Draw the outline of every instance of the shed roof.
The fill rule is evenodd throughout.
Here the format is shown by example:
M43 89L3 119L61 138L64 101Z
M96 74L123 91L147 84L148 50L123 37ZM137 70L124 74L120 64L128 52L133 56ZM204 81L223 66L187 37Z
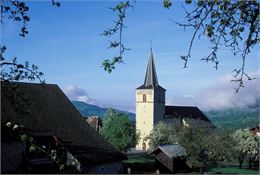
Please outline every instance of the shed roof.
M17 83L11 83L1 82L1 100L2 104L1 109L1 124L6 124L6 122L10 122L23 125L25 130L32 135L54 135L67 145L70 151L76 153L82 152L81 157L79 157L87 161L96 162L115 160L122 160L126 158L125 156L94 130L85 120L58 86L54 84ZM28 115L19 113L17 109L17 104L19 103L19 99L14 97L17 92L25 94L22 96L29 100L30 105L23 106L23 110L29 111ZM16 93L10 86L17 86Z
M154 150L149 154L153 155L151 154L157 154L161 152L164 152L168 157L173 158L174 158L187 155L186 152L185 147L184 149L181 145L177 144L173 144L171 145L166 145L160 146Z

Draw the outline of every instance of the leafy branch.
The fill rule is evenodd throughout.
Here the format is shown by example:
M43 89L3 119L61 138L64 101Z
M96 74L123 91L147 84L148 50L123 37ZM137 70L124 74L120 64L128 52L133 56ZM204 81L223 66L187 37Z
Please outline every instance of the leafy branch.
M19 35L23 37L25 37L29 32L27 29L27 25L30 20L30 18L27 14L29 8L24 2L17 0L1 0L1 21L2 25L4 22L3 22L5 17L16 22L21 22L22 24Z
M6 46L0 45L0 61L1 69L0 78L2 82L6 82L1 86L2 95L5 95L9 101L13 106L15 110L19 115L24 116L28 115L30 111L27 109L30 105L30 101L20 89L18 84L12 84L11 82L15 81L26 80L32 81L36 79L43 84L46 82L42 79L43 73L39 71L37 66L33 64L31 66L28 61L23 64L18 62L16 57L11 60L5 59L4 55L3 55L7 48ZM29 8L25 2L17 0L2 0L0 5L1 9L1 24L4 24L4 20L11 20L14 22L21 22L22 26L20 30L19 36L24 37L29 33L27 26L30 18L27 14ZM33 137L27 135L23 130L23 126L9 122L7 122L5 127L11 128L12 134L18 133L21 140L28 145L30 152L37 151L43 152L59 166L60 170L64 170L64 164L58 160L57 153L55 149L48 152L44 145L38 146L34 141ZM61 5L59 1L52 0L52 5L58 7ZM5 110L3 107L1 110Z
M27 6L25 2L18 0L1 0L1 5L0 3L1 11L1 24L4 24L4 19L12 20L14 22L21 22L22 24L22 28L21 26L19 36L24 37L29 33L27 26L30 20L30 18L27 13L29 11L29 7ZM60 7L60 2L56 0L52 0L52 5L56 7Z
M56 7L60 7L61 5L61 3L57 0L52 0L52 4L55 8L56 5Z
M1 45L0 51L1 71L1 81L16 81L28 79L27 80L33 81L36 79L40 81L41 83L45 83L45 80L42 80L43 73L39 71L37 66L33 64L31 66L27 61L23 64L17 62L17 58L16 57L11 60L5 59L3 55L7 48L6 46ZM28 29L27 28L28 23L30 20L30 18L27 13L29 11L29 7L27 6L25 2L18 0L1 0L1 5L0 3L1 11L1 24L4 24L4 20L11 20L15 22L21 22L22 26L20 30L19 36L24 37L29 33ZM51 0L53 6L60 7L60 2L56 0Z
M217 53L220 47L224 46L231 49L231 50L234 55L241 54L242 63L240 69L234 69L234 79L230 81L238 83L236 90L237 93L241 87L244 87L244 79L251 80L256 79L251 77L247 74L245 69L246 65L246 57L254 46L259 43L259 38L258 36L260 27L259 26L259 4L255 1L203 1L201 0L193 3L195 7L194 9L189 11L183 7L186 14L185 18L187 23L182 23L174 22L185 29L188 28L193 28L194 30L190 43L188 50L187 55L181 55L180 58L184 60L184 66L186 69L188 61L191 57L191 52L195 38L197 37L206 36L212 44L211 51L207 56L201 59L202 61L211 62L215 64L215 68L218 69L219 60L218 59ZM192 0L187 0L185 4L192 4Z
M4 46L0 48L1 54L1 61L0 65L2 69L0 75L1 81L17 81L26 79L32 81L36 79L38 79L41 83L45 84L45 80L41 80L43 79L41 78L44 74L37 69L39 68L35 65L34 64L30 65L28 61L23 64L18 63L16 56L11 62L9 61L5 61L5 59L3 56L4 51L5 53L6 47Z
M126 11L129 7L133 7L130 2L130 0L126 0L128 1L118 3L115 7L111 8L111 11L112 9L115 14L116 12L117 18L115 22L115 26L111 27L104 31L101 35L108 37L118 34L118 40L113 41L109 41L109 47L107 48L117 48L119 51L119 55L114 57L111 59L105 59L102 64L103 69L109 73L111 73L114 68L115 70L115 64L118 63L122 63L123 61L123 55L126 50L130 50L131 49L127 48L124 46L122 38L123 28L125 28L124 21L124 20L126 16Z
M45 80L42 80L43 73L39 71L37 66L33 64L31 66L28 61L23 64L17 62L17 58L15 57L12 59L5 59L3 55L7 48L5 45L1 45L0 51L1 71L0 75L1 77L1 81L15 81L24 80L26 79L30 81L34 81L36 79L40 81L41 83L45 83ZM30 20L30 18L27 14L28 10L29 12L29 7L27 6L25 2L18 0L1 0L1 5L0 3L1 11L1 24L4 24L4 20L11 20L15 22L21 22L22 26L20 30L19 36L24 37L29 33L28 28L27 30L27 25ZM58 7L60 7L60 2L56 0L52 0L52 5Z
M15 124L14 124L10 122L6 122L6 126L3 126L8 129L13 133L15 133L17 134L19 139L24 143L29 146L28 150L31 152L41 152L48 156L48 158L54 162L58 165L60 170L63 170L65 167L64 162L57 157L58 153L56 149L52 149L48 150L50 148L48 148L44 145L38 146L40 145L36 143L35 139L31 136L28 135L23 132L24 127L23 125Z

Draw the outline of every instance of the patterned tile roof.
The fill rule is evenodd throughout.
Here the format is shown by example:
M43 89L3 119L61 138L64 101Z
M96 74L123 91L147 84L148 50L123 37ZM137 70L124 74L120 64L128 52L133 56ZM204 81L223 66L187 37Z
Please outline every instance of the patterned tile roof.
M54 135L62 141L67 144L70 150L75 153L80 151L85 153L80 154L86 161L97 162L113 160L120 160L125 159L125 156L115 148L92 128L85 120L58 86L54 84L45 84L23 83L11 83L1 82L1 123L2 125L10 122L23 125L25 130L34 135ZM23 93L22 97L28 99L30 105L23 106L21 110L28 111L28 114L19 113L17 106L19 107L21 100L14 95L18 93ZM16 87L15 91L10 87Z

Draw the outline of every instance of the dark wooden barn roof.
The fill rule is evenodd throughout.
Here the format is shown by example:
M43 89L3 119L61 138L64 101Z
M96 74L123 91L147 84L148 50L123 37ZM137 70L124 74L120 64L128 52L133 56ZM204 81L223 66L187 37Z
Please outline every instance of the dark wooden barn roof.
M183 118L187 118L201 120L209 122L211 122L202 112L199 108L191 106L165 106L165 117L168 118L178 118L182 117Z
M66 145L71 153L81 160L94 163L103 161L105 162L125 159L126 157L94 130L85 120L58 86L54 84L44 84L22 83L11 83L11 86L18 86L16 93L10 88L9 83L1 82L1 125L5 124L8 122L24 125L24 130L30 134L39 136L44 135L54 135ZM28 115L22 113L16 108L19 107L19 98L12 99L17 92L20 93L24 93L23 97L29 100L30 105L25 106L21 109L24 111L28 111Z

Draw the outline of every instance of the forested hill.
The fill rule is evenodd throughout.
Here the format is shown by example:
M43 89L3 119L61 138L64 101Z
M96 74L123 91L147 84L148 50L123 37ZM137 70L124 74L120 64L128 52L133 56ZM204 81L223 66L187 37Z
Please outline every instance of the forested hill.
M216 110L204 111L208 118L212 121L215 126L219 126L228 128L232 130L257 126L259 123L259 116L260 118L259 110L259 101L258 100L255 104L248 106L247 107L243 109L237 108L233 108L221 110ZM107 112L108 108L102 108L98 106L88 104L83 102L77 101L72 101L73 104L83 116L97 115L103 118L105 113ZM117 111L125 113L128 115L131 121L135 121L135 114L130 112L122 111L117 110Z
M213 123L217 126L228 128L232 130L236 130L242 128L248 128L257 126L259 123L260 114L259 109L260 100L257 100L255 104L247 106L248 107L242 108L232 108L220 110L212 110L205 112L204 112Z
M98 116L102 118L103 118L105 113L107 112L108 108L104 108L97 106L85 103L86 102L76 101L72 101L73 104L77 109L83 116L89 116L93 115ZM127 114L129 118L131 121L135 121L135 114L130 112L124 111L122 111L115 109L116 111L121 112Z

